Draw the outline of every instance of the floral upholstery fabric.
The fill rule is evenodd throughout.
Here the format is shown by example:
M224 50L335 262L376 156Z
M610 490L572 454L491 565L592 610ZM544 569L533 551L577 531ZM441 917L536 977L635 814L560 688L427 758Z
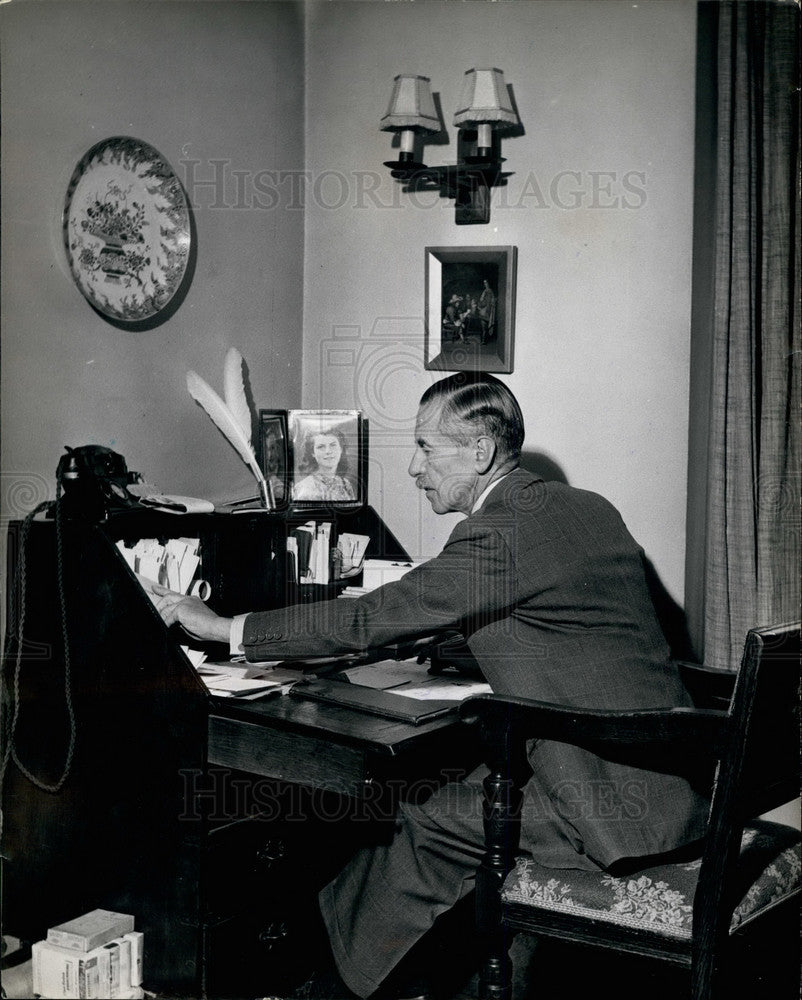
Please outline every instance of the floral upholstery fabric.
M549 869L538 865L530 856L520 856L505 882L501 896L504 902L530 905L651 931L678 938L690 938L693 900L701 861L652 867L629 876L619 877L603 872ZM744 925L760 912L800 890L800 833L788 826L756 820L744 830L737 873L741 900L733 914L730 932Z

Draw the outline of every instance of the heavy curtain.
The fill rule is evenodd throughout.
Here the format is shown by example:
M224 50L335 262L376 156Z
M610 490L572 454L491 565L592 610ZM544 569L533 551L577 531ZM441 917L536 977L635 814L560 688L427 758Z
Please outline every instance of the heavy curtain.
M800 510L800 292L799 69L799 8L791 2L725 2L719 7L715 283L711 410L708 465L704 656L706 664L723 669L737 668L746 633L753 626L774 624L799 618L802 517Z

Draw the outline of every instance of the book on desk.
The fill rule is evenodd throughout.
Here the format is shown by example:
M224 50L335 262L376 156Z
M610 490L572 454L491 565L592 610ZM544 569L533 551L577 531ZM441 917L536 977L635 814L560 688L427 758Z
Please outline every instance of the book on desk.
M456 674L433 673L419 655L415 659L385 660L353 664L327 677L308 679L292 687L289 692L293 697L310 699L416 725L431 721L456 711L461 701L481 693L488 693L492 690L486 682Z
M336 679L303 680L292 687L289 693L293 697L309 699L416 725L432 720L456 711L457 703L450 700L421 700L396 694L392 691L360 685L356 685Z

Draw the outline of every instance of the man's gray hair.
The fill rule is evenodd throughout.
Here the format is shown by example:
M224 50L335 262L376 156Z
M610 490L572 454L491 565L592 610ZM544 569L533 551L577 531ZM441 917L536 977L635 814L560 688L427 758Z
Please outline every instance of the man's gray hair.
M502 459L519 459L524 438L524 421L520 407L515 397L505 384L490 374L459 372L436 382L425 391L420 402L420 406L441 405L440 430L461 444L468 444L470 439L482 434L494 438Z

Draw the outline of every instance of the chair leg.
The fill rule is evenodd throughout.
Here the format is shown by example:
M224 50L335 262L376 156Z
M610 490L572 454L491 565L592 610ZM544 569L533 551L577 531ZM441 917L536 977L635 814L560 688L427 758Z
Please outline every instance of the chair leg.
M512 966L508 955L491 957L486 961L479 974L478 991L479 1000L512 1000Z
M519 792L514 781L504 776L499 766L491 770L483 782L484 798L485 854L476 876L476 905L477 927L484 950L484 955L479 978L480 1000L512 1000L512 963L508 954L509 934L502 924L501 889L505 878L512 865L512 855L517 845Z
M493 871L485 860L477 872L476 881L476 906L477 926L483 954L479 972L479 1000L512 1000L513 965L508 953L511 942L507 931L501 924L500 892L504 877L499 871Z
M718 997L724 1000L724 996L719 989L722 979L717 973L717 963L713 952L708 946L697 951L693 957L690 978L692 1000L713 1000L713 998Z

